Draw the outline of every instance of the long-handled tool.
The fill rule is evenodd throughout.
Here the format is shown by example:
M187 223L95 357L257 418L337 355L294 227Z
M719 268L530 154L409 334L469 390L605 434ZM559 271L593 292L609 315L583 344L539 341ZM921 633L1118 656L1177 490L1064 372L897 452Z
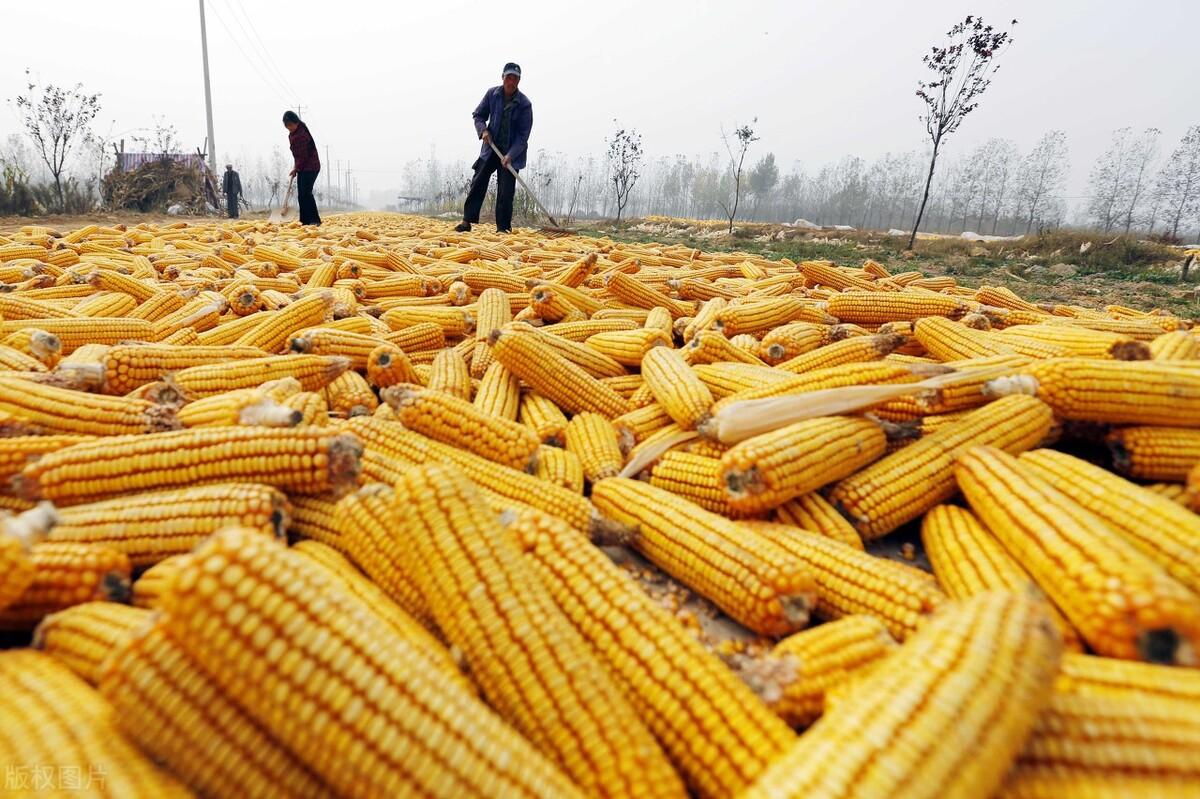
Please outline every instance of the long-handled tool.
M514 168L509 163L506 167L516 180L530 196L541 211L550 220L552 226L544 226L541 230L545 231L563 234L573 234L574 231L561 227L557 221L540 201ZM504 156L489 137L487 141L492 150L501 161L503 163Z
M282 207L273 210L268 220L273 223L283 223L293 221L295 214L293 210L289 206L294 186L295 178L294 175L289 182L289 184Z

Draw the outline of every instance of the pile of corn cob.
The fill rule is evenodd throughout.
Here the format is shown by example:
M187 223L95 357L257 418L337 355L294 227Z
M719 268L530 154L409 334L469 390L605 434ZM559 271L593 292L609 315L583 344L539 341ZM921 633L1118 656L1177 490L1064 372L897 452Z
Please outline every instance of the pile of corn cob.
M1200 788L1200 343L1189 322L1163 313L1031 304L1004 288L970 288L869 262L858 268L578 237L459 235L442 222L396 215L340 215L319 229L251 222L23 230L0 238L0 622L0 754L8 792L154 796L1196 797Z

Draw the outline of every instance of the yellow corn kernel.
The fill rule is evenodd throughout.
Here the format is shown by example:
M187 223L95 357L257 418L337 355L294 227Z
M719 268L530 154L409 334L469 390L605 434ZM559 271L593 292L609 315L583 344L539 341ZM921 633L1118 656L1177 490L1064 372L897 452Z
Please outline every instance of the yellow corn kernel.
M619 441L618 432L610 420L599 414L588 412L583 412L574 416L566 427L565 438L566 450L576 455L581 461L587 480L592 483L618 475L623 465L623 456Z

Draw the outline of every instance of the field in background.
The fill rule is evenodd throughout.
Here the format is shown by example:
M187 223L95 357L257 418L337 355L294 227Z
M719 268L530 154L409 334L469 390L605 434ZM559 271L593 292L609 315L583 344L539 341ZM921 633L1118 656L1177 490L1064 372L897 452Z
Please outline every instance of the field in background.
M1031 301L1102 306L1115 303L1141 309L1162 308L1184 317L1200 319L1200 249L1186 282L1181 281L1180 269L1189 251L1132 237L1060 230L1013 240L978 242L955 237L921 235L913 252L906 251L907 237L886 235L882 232L810 230L765 223L739 223L730 237L723 221L653 218L628 222L614 228L610 223L580 222L576 226L582 234L624 241L682 244L708 250L749 252L773 259L809 260L826 259L842 265L858 265L869 257L893 271L917 269L931 276L951 275L962 285L974 287L984 284L1006 286ZM212 217L170 216L162 213L102 212L83 216L0 217L0 233L14 231L27 224L72 230L90 223L135 225L141 223L212 222ZM268 212L254 212L242 218L265 219Z
M907 236L889 236L879 231L838 231L804 230L775 224L739 223L731 237L722 221L634 220L615 229L610 225L582 224L581 233L634 242L662 241L712 250L749 252L775 259L807 260L826 259L842 265L858 265L869 257L893 271L919 270L931 276L951 275L963 286L996 285L1007 287L1034 302L1073 303L1101 307L1110 303L1146 310L1157 307L1188 318L1200 317L1200 249L1186 282L1181 281L1181 268L1189 251L1127 236L1104 236L1090 232L1054 231L1013 240L982 242L947 236L920 236L913 252L906 251Z

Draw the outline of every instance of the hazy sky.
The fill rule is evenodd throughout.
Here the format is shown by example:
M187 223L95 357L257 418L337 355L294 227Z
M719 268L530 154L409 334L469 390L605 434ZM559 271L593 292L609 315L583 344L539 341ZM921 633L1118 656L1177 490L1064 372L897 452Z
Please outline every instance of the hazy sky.
M785 171L797 159L812 169L847 154L874 157L923 145L915 83L923 74L920 57L958 18L974 12L997 24L1018 18L1014 42L981 106L948 143L950 158L991 136L1011 137L1024 152L1049 128L1066 130L1074 167L1067 195L1084 194L1089 167L1117 126L1159 126L1168 152L1190 124L1200 124L1199 4L1195 0L958 2L948 0L787 2L510 2L506 3L207 0L215 132L219 157L250 158L287 144L281 111L300 103L323 154L351 161L364 197L372 189L401 188L403 162L429 155L470 161L477 151L469 113L508 59L520 62L536 116L530 148L600 156L615 118L642 131L647 155L708 154L720 146L719 129L758 116L759 154L772 150ZM104 96L100 130L119 133L153 126L156 115L176 125L188 150L203 143L205 128L197 0L3 2L5 37L0 97L13 98L21 89L26 65L44 80L67 84L79 81ZM17 117L6 103L0 113L0 135L18 131ZM261 62L265 50L283 77Z

